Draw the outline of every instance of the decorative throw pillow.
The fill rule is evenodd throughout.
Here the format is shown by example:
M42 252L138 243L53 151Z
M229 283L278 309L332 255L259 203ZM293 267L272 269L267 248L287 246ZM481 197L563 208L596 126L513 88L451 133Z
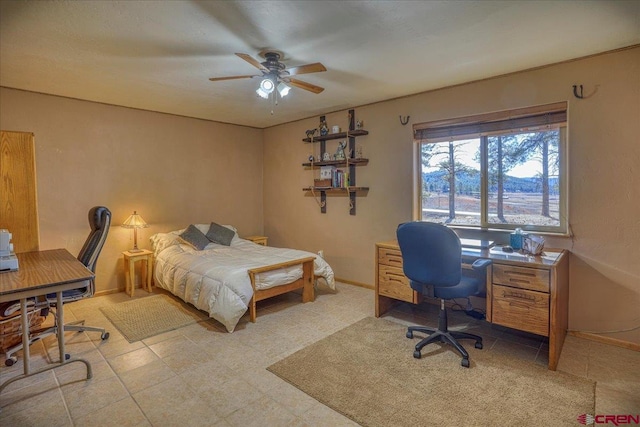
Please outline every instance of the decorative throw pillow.
M206 234L206 238L212 242L217 243L223 245L230 246L232 240L235 234L236 233L232 230L216 223L212 222L208 231Z
M203 250L210 242L208 238L198 229L192 224L191 224L179 235L182 239L189 243L199 250Z

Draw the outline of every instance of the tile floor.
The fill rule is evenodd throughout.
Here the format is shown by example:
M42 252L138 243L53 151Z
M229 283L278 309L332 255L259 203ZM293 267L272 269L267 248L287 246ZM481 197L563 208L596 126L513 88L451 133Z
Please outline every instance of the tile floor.
M266 367L294 352L373 313L373 291L340 283L335 293L320 287L315 303L301 304L299 295L287 295L265 301L259 306L257 323L251 324L245 314L234 333L228 333L214 320L192 325L138 342L128 343L97 308L130 300L122 293L88 299L65 306L65 320L86 319L88 324L108 327L111 337L102 342L97 333L67 334L68 352L91 361L94 377L86 382L84 364L75 363L13 383L0 394L0 425L5 426L260 426L356 426L353 422L323 405L267 371ZM560 370L596 381L596 414L634 414L640 412L640 353L568 336L559 365ZM528 361L547 365L547 342L538 337L509 330L479 321L460 313L452 313L449 320L452 328L459 324L484 336L485 348L497 348ZM437 316L437 306L426 304L418 307L402 303L385 315L386 319L406 324L433 324ZM58 358L55 336L32 345L32 363L36 368ZM7 368L0 357L0 381L22 372L22 363ZM138 291L137 298L149 296L145 291Z

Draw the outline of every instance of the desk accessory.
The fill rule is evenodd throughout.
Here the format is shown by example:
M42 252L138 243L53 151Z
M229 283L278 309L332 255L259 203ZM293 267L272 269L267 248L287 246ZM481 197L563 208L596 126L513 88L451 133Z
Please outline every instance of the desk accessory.
M523 240L523 249L524 251L533 255L539 255L543 253L545 240L542 236L532 235L527 235Z
M490 240L474 239L461 238L460 240L462 248L479 249L488 249L494 246L495 242Z
M18 264L18 260L14 252L13 243L11 243L12 234L6 229L0 229L0 272L11 271L17 271L19 267Z
M518 250L523 249L524 239L527 235L527 234L523 232L521 228L516 228L515 232L511 233L510 236L510 245L514 250Z

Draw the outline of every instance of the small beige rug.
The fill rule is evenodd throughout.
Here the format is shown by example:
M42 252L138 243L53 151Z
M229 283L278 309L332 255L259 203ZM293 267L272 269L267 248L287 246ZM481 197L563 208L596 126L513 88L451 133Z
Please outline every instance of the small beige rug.
M100 309L129 342L134 342L201 321L208 319L207 315L181 302L166 295L155 295L117 304Z
M306 393L363 426L416 426L420 425L455 426L575 426L579 424L576 418L582 414L593 414L595 409L595 383L566 373L550 371L543 366L509 357L496 351L475 349L472 342L464 347L470 352L471 368L465 368L460 365L460 358L452 347L433 344L424 348L422 359L413 359L412 352L418 338L410 340L405 337L406 328L399 324L382 319L366 318L293 354L266 368Z

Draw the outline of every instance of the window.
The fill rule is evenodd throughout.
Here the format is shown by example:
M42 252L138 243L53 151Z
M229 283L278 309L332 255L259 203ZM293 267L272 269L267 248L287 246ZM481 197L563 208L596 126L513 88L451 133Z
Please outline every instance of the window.
M416 148L416 188L415 219L443 223L457 226L512 230L516 228L532 231L567 234L567 181L566 102L549 105L414 125Z

